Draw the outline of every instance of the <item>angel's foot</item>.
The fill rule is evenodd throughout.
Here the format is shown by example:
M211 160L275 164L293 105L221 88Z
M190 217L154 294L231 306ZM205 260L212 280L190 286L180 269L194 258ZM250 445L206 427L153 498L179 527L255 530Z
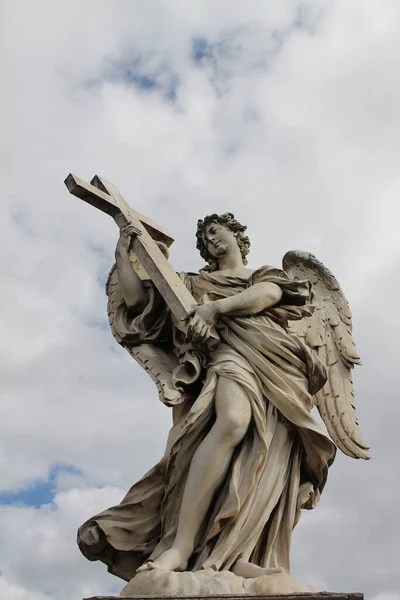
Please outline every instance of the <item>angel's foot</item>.
M255 564L249 562L243 558L239 557L239 559L235 563L232 569L233 573L244 578L255 578L264 575L270 575L278 573L284 573L285 571L282 567L265 568L261 567Z
M182 552L175 548L171 548L163 553L154 561L149 561L145 562L142 566L137 569L137 572L141 572L146 570L163 569L169 571L184 571L187 566L187 559Z

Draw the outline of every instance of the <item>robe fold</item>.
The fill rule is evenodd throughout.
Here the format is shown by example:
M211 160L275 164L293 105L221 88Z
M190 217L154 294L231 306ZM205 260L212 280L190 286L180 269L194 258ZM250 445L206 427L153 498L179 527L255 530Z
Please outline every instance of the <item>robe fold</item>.
M335 446L310 414L313 404L313 396L326 382L325 369L316 354L286 329L287 322L309 316L314 308L309 304L311 287L308 281L292 281L282 270L266 266L252 273L249 278L202 271L198 274L182 274L182 279L198 302L205 303L234 295L259 282L273 282L281 287L283 295L279 304L255 316L221 318L217 324L221 342L209 357L197 395L174 409L174 425L170 433L164 458L137 483L132 486L121 503L89 519L78 531L78 545L88 560L100 560L107 564L109 571L126 580L133 578L137 569L146 559L155 559L172 545L176 534L182 496L193 456L215 421L214 401L218 378L224 375L239 384L248 396L252 413L251 423L243 440L236 449L225 481L217 491L197 536L195 548L189 560L188 570L211 568L218 570L231 568L240 556L262 567L283 567L288 573L291 533L299 518L301 508L314 509L326 481L328 468L335 457ZM140 315L132 315L123 303L118 307L114 321L115 329L125 344L156 343L168 345L170 351L178 354L184 341L174 319L153 286L149 284L149 303Z

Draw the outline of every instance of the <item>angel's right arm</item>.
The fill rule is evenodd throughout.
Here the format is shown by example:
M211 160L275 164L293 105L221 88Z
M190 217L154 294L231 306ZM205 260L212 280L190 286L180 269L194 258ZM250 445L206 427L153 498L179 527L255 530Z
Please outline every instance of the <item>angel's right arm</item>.
M129 257L129 248L132 236L135 232L133 227L129 225L121 229L120 237L116 248L115 255L118 274L118 281L126 304L129 309L139 312L145 307L148 302L148 293L141 280L134 270Z

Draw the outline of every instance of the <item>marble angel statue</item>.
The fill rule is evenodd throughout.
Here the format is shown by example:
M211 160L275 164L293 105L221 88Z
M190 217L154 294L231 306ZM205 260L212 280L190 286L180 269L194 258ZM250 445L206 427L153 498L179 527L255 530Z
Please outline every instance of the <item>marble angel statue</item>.
M302 510L316 507L338 448L353 458L369 459L368 447L361 434L355 412L351 368L360 361L352 337L352 321L348 304L335 277L310 253L291 251L283 257L283 269L267 266L252 271L246 267L250 243L245 227L230 213L206 216L197 226L197 247L207 266L198 273L181 273L180 277L198 303L189 316L186 338L151 281L143 281L136 273L129 256L131 239L140 233L131 224L122 228L116 251L116 260L107 285L110 324L115 338L155 377L162 402L173 407L173 422L163 459L130 489L121 503L89 519L78 531L79 548L88 559L103 561L111 572L127 581L140 572L158 569L173 571L227 570L246 579L277 572L289 572L291 535ZM189 342L201 349L201 372L191 385L178 385L174 375L183 346ZM332 440L310 413L316 404ZM220 342L209 344L212 331L217 330Z

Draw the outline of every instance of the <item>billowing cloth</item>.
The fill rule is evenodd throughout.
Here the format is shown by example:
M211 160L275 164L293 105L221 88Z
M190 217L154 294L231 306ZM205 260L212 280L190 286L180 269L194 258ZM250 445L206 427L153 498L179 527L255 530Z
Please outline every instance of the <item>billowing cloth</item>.
M327 471L335 456L335 447L310 414L313 403L312 395L326 383L325 370L317 356L296 337L286 332L287 321L311 315L312 307L308 304L311 286L307 281L291 281L283 270L263 266L248 278L201 271L199 275L182 275L183 279L197 301L203 303L231 296L258 282L274 282L282 288L283 295L279 304L253 317L223 317L217 326L222 343L211 353L197 397L189 398L175 410L174 423L163 459L129 490L122 502L87 521L78 531L78 543L84 555L91 560L102 560L113 574L128 580L134 576L137 568L147 559L155 559L173 544L176 533L182 496L193 455L215 421L214 399L219 376L227 377L238 383L248 396L252 411L251 423L245 437L236 449L227 477L215 497L196 539L196 546L187 568L193 570L211 567L217 570L229 569L240 555L263 568L280 566L288 571L291 533L299 518L301 508L314 508L326 481ZM178 354L183 339L168 310L150 285L148 306L141 315L131 315L124 304L119 308L115 324L119 336L127 343L137 344L159 340Z

